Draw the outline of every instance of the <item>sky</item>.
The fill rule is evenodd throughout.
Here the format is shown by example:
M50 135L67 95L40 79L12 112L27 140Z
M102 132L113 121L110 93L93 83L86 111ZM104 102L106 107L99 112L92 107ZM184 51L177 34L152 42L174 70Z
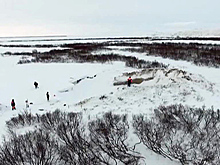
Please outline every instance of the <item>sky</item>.
M69 0L5 0L0 0L0 22L0 36L25 36L48 35L69 35L77 37L103 37L126 36L145 36L154 33L160 33L175 32L184 30L207 29L218 29L220 26L220 13L219 6L220 2L216 0L134 0Z

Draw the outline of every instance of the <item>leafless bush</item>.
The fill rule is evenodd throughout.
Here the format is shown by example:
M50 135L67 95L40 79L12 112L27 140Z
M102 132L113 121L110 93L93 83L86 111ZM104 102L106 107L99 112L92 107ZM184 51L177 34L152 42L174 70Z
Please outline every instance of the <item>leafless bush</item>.
M52 113L47 113L41 116L36 117L40 123L38 128L36 131L28 132L23 135L16 135L12 130L10 136L3 143L2 147L0 149L0 162L6 165L21 165L19 164L27 165L31 164L35 165L43 165L78 164L91 164L90 162L94 162L93 164L98 164L91 152L87 152L88 142L84 138L85 134L81 120L82 116L78 113L65 113L58 110ZM25 124L26 120L25 120L23 115L20 115L14 123L10 125L13 129L13 126L17 127L19 123Z
M16 117L12 117L9 121L6 122L6 124L9 129L18 128L20 126L30 125L34 124L39 123L39 118L38 118L39 116L37 115L35 116L29 112L25 110L24 112L20 114Z
M117 162L122 162L125 164L137 164L140 157L126 145L127 133L129 127L126 116L114 115L111 113L106 113L103 118L93 121L89 123L89 136L85 134L84 130L80 122L81 116L76 115L72 116L71 122L61 122L57 129L57 135L61 140L61 144L59 150L60 159L66 164L89 164L93 165L100 164L106 164L108 165L117 164ZM106 125L99 125L102 120L102 122L106 121ZM107 130L109 133L105 134Z
M0 164L3 165L52 165L57 164L58 160L57 156L58 152L57 150L58 146L57 141L44 131L39 130L34 132L29 132L24 135L18 135L14 134L12 138L9 140L4 139L3 146L0 147Z
M57 128L60 123L69 119L67 119L68 114L65 113L60 111L61 110L57 110L53 112L49 112L40 116L40 120L42 128L48 130L52 131L56 131Z
M90 136L91 144L94 147L97 157L101 157L112 164L118 164L116 163L121 162L124 164L138 164L138 162L141 157L138 153L135 153L129 146L127 142L129 125L127 118L127 115L119 115L113 114L110 112L106 113L105 113L102 119L98 119L89 123Z
M84 127L81 122L82 116L78 114L74 113L69 113L67 116L66 120L61 121L58 126L57 129L57 136L59 137L60 141L59 154L60 160L66 164L94 164L98 163L97 158L95 158L88 148L90 148L89 142L86 140L86 136L84 132Z
M10 128L19 128L18 126L26 125L30 118L29 124L34 125L34 122L37 122L39 126L34 131L19 135L12 131L8 137L0 148L0 164L9 165L45 164L46 165L50 164L57 165L64 164L68 165L77 164L75 165L87 164L94 165L98 164L102 165L123 164L137 165L143 157L135 151L135 146L130 146L128 142L128 137L130 128L127 115L119 115L108 112L101 117L94 120L88 123L88 127L82 122L82 113L66 113L58 110L52 113L47 113L43 115L39 115L32 117L17 117L15 122L10 121ZM220 164L220 146L219 142L220 130L220 113L218 109L216 112L212 109L198 108L192 108L180 105L172 105L167 107L161 106L154 110L154 116L150 118L146 118L142 115L133 116L133 126L136 134L140 140L146 147L159 154L170 159L177 159L183 164L189 163L201 165L212 164Z
M171 159L177 159L183 164L187 162L190 162L194 164L220 164L220 146L219 142L220 130L219 110L216 114L213 109L196 108L192 108L180 105L173 105L168 107L162 106L157 109L155 109L155 113L154 117L148 119L141 115L133 117L133 125L136 133L142 143L148 148L155 152Z

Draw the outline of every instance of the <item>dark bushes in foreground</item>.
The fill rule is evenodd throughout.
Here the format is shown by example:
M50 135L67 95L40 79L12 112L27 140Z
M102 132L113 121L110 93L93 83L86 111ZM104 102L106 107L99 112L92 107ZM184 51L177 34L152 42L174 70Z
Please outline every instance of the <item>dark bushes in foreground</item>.
M59 160L58 153L58 144L55 138L52 137L48 132L40 130L39 130L32 132L28 132L24 135L20 135L12 134L12 136L9 141L5 139L0 149L0 164L3 165L53 165L58 164Z
M114 115L111 113L106 113L103 118L88 123L90 133L85 133L85 123L82 123L82 115L78 113L65 113L58 111L51 113L47 113L43 115L37 115L36 118L31 117L32 121L39 121L30 123L27 119L28 113L19 115L23 117L15 117L11 120L7 122L8 127L10 130L10 137L4 140L3 144L0 148L0 165L25 165L29 164L38 165L66 165L64 164L70 165L74 164L78 165L85 164L95 165L100 164L104 164L109 165L121 163L130 165L137 164L140 158L141 158L139 154L130 149L133 148L128 145L127 141L129 125L126 116ZM33 126L32 132L28 131L23 135L17 135L16 130L21 126ZM107 128L109 132L103 131Z
M119 164L133 165L140 164L140 160L144 158L136 150L137 145L143 145L156 153L173 160L178 160L183 164L193 164L197 165L220 164L220 145L219 141L220 131L220 114L219 110L215 111L213 109L197 108L192 108L180 105L173 105L169 106L161 106L154 110L154 116L149 118L143 115L134 115L132 125L139 141L133 146L129 145L129 133L132 130L127 115L117 115L110 112L104 114L103 117L90 121L83 122L82 114L78 113L65 113L58 110L52 113L47 113L43 115L33 115L25 113L11 119L7 124L10 131L7 139L5 139L0 147L0 165L25 165L29 164L38 165L70 165L74 164L78 165L85 164L95 165L100 164L104 164L108 165ZM19 135L15 132L22 126L28 126L29 131ZM30 127L33 127L31 132Z
M89 128L91 144L93 145L98 157L102 157L107 161L110 157L117 165L117 162L121 162L124 164L138 164L139 160L139 159L143 158L137 153L135 153L133 149L129 145L127 141L128 137L129 124L127 119L127 115L117 115L111 113L111 112L109 113L105 113L102 119L98 119L89 123Z
M151 118L146 118L142 115L134 116L133 119L133 125L136 133L140 140L146 147L163 156L172 159L177 159L183 164L190 163L198 165L215 164L220 164L220 142L219 138L220 134L220 117L219 110L216 112L212 109L205 110L204 108L192 108L180 105L173 105L168 107L162 106L155 110L155 115Z

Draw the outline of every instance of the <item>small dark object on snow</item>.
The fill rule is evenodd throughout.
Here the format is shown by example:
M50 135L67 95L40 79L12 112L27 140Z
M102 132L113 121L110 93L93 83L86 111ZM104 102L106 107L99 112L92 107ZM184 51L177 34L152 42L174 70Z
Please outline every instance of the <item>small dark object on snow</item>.
M98 99L102 100L107 98L107 96L103 95Z
M79 79L75 82L78 83L83 79Z
M38 84L35 80L34 85L36 90L38 88Z

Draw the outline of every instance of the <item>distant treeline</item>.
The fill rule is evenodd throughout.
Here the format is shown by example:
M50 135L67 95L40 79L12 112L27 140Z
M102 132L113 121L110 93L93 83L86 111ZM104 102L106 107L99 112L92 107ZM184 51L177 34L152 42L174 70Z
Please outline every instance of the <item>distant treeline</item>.
M93 55L89 53L91 51L89 47L88 49L82 49L76 50L70 49L56 50L52 50L48 52L40 53L41 52L23 53L13 53L13 55L25 55L34 57L34 58L30 60L23 58L17 63L21 64L35 62L42 62L46 63L55 62L74 62L83 63L88 62L92 63L95 62L103 63L115 61L120 61L125 62L125 65L129 67L140 68L167 68L167 65L160 63L156 61L150 62L151 61L140 60L135 57L131 56L125 56L117 54L113 54L113 53L105 55Z
M201 40L206 41L220 41L220 37L180 37L176 36L178 37L172 37L158 38L151 38L151 40L196 40L203 41Z
M92 38L68 38L68 36L62 35L61 36L36 36L38 37L33 36L15 37L0 37L1 38L11 38L10 42L23 42L44 41L66 41L89 40L94 40L92 41L99 40L196 40L213 41L220 41L220 37L183 37L179 36L171 37L148 37L150 36L142 37L110 37ZM18 38L29 38L28 40L16 39ZM66 37L64 38L53 38L55 37ZM48 39L44 39L44 37L45 37ZM41 38L39 39L35 39L36 38ZM50 37L50 39L47 38L48 37ZM34 39L32 39L33 37Z
M196 41L194 40L201 41L220 41L220 37L182 37L176 36L178 37L116 37L90 38L71 38L53 39L38 39L20 40L12 40L9 42L34 42L39 41L37 42L44 41L74 41L89 40L87 41L89 42L84 44L89 44L93 43L97 44L96 41L105 40L110 40L108 41L104 41L108 43L111 42L122 42L123 40L127 40L124 42L127 42L137 40L145 40L152 41L165 40L163 41L170 40L189 40ZM0 44L0 47L56 47L59 45L45 44L30 45L24 44L20 44L19 45L11 44L13 45L7 44L8 45ZM70 45L74 45L72 44L64 44L65 46ZM76 44L78 44L77 42Z
M188 44L180 43L154 43L152 44L145 44L143 45L139 48L131 49L133 48L127 49L130 51L141 52L145 53L145 51L147 55L151 55L160 56L164 58L170 58L176 60L183 60L187 61L192 62L197 65L202 65L215 67L219 67L220 65L220 45L216 45L206 44L207 45L202 44L192 43Z
M16 45L4 45L0 44L0 47L14 47L18 48L16 47L23 48L32 48L30 47L35 48L48 48L59 47L57 45L49 44L44 44L40 45L42 44L30 45L26 45L22 44Z
M220 45L209 44L189 43L190 44L184 43L170 43L166 42L158 43L146 43L122 41L118 42L114 42L108 41L110 42L94 43L76 43L72 44L52 45L26 45L26 47L57 47L66 48L63 50L58 49L56 50L52 50L48 52L41 53L34 51L31 53L27 53L23 52L19 53L14 53L8 52L5 54L14 55L29 55L39 57L35 60L59 60L59 55L65 55L72 59L80 59L75 55L83 57L79 57L84 60L85 58L93 60L102 61L106 58L106 61L113 59L106 55L100 56L101 55L95 56L90 54L98 50L109 49L108 46L125 46L130 48L123 49L126 51L145 53L147 55L160 56L164 58L168 58L176 60L183 60L187 61L192 62L197 65L202 65L214 67L220 67ZM11 45L7 45L8 47L13 46ZM102 59L98 60L101 56ZM19 45L22 47L23 45Z
M60 46L63 47L74 49L80 49L86 51L92 51L106 48L108 46L124 46L131 47L123 50L127 50L133 52L137 52L146 53L146 55L149 55L160 56L164 58L170 58L176 60L183 60L187 61L192 62L197 65L202 65L214 67L219 67L220 65L220 45L211 44L189 43L190 44L184 43L170 43L166 42L160 43L138 43L118 42L102 42L104 43L88 44L65 44Z

